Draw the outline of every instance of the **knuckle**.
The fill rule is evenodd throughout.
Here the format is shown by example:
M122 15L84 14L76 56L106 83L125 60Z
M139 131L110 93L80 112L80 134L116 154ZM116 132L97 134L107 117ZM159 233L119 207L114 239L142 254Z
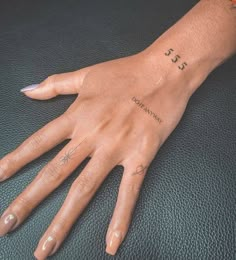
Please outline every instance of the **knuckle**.
M112 156L112 155L115 156L112 153L112 149L108 149L107 147L103 147L106 145L102 145L101 147L96 150L93 156L95 157L95 155L97 159L96 164L98 164L93 166L95 167L99 167L97 166L101 167L102 166L101 163L102 159L107 158L105 159L110 161L110 160Z
M16 164L17 157L15 153L12 152L8 154L1 160L0 173L3 174L10 171L14 170L14 167Z
M43 168L41 178L43 182L47 184L49 183L53 183L60 180L60 165L53 162L51 162L48 164Z
M10 153L8 155L9 158L4 159L4 168L13 168L13 165L15 165L17 161L18 163L27 153L27 155L35 150L40 148L45 139L45 135L42 133L37 133L28 138L19 146L13 151Z
M55 234L56 236L58 233L58 232L62 233L62 231L65 235L66 231L66 225L68 222L68 218L66 217L60 216L60 218L56 220L56 221L53 225L52 229L50 233L53 235Z
M44 139L44 134L37 134L34 136L33 137L30 141L29 144L30 142L30 144L33 148L37 148L41 143Z
M141 143L140 146L143 151L146 151L150 149L151 144L153 144L154 139L149 135L145 135L140 139Z
M16 203L15 208L17 208L24 214L29 214L32 210L33 208L32 201L27 198L23 196L19 196L16 200Z
M85 174L82 173L81 177L80 175L77 181L75 181L72 185L73 188L72 189L81 195L92 195L95 191L97 186L95 181L91 178L90 178Z
M67 125L71 125L75 120L72 115L71 112L68 111L64 112L61 116L62 120L64 120L65 121Z
M54 91L54 94L58 94L57 92L57 88L54 86L56 86L55 82L56 83L57 74L53 74L53 75L48 76L46 80L45 81L46 85L52 90L53 93Z
M139 193L141 189L141 185L135 184L136 183L127 185L126 189L125 189L127 193L136 194L138 194Z
M26 141L23 147L23 150L25 150L29 152L30 152L40 147L40 146L45 139L45 138L44 134L40 133L42 134L37 133L34 135Z
M55 83L55 79L57 75L58 74L54 74L49 76L48 76L45 81L47 84L52 85Z

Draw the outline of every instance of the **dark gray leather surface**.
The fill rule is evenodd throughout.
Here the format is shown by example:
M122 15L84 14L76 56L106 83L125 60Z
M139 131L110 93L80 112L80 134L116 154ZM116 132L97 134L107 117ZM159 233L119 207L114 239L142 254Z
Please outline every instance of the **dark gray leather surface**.
M185 114L175 130L163 145L153 161L144 182L128 234L114 258L119 259L196 260L235 260L236 180L236 76L235 71L236 63L235 56L214 71L190 99ZM15 0L9 1L4 0L0 6L0 158L12 150L35 131L64 112L76 96L61 96L45 101L31 100L18 91L23 87L38 82L52 74L75 70L89 65L135 53L145 48L182 16L197 2L192 0L168 1L153 0L147 1L127 0L119 1L103 0L97 1L87 0L19 1ZM105 237L107 228L112 215L121 178L122 168L117 166L113 170L76 224L58 252L49 259L108 259L113 257L105 253ZM87 159L63 184L35 209L29 218L16 230L0 239L0 260L34 259L33 253L38 242L62 204L73 181L89 160ZM11 202L33 179L41 168L54 157L67 141L26 166L10 179L0 184L0 210L1 214Z

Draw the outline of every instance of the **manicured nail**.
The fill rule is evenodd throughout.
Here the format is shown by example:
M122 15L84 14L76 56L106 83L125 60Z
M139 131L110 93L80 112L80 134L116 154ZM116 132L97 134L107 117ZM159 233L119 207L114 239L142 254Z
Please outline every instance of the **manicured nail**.
M45 259L52 254L53 250L54 249L56 245L56 241L55 240L52 236L48 236L48 237L44 242L42 245L42 247L38 247L34 253L34 255L36 258L42 260L40 259Z
M40 84L33 84L31 85L30 85L21 89L21 90L19 91L24 92L36 89L39 85Z
M118 248L121 242L121 232L119 231L114 231L110 236L110 238L108 243L106 247L106 251L108 254L115 255Z
M2 216L0 219L0 236L4 236L6 234L10 231L11 231L11 230L15 224L17 220L15 215L13 214L9 214L6 216Z

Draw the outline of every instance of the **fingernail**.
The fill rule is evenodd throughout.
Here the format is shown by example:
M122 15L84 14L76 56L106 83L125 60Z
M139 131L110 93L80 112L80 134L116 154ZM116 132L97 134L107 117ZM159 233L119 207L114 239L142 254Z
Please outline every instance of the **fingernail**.
M30 85L21 89L21 90L19 91L24 92L36 89L39 85L40 84L33 84L31 85Z
M9 214L6 216L2 216L0 220L0 236L4 236L6 234L10 231L11 231L11 230L15 224L17 220L15 215L13 214Z
M111 233L109 242L106 247L106 251L108 254L115 255L118 248L121 242L121 232L119 231L113 231L115 232Z
M110 237L112 232L111 228L108 232L106 239L106 243L108 243L110 241Z
M52 254L53 250L55 247L56 243L55 239L51 236L48 236L48 237L44 242L42 246L43 247L38 247L34 253L34 256L38 259L45 259Z

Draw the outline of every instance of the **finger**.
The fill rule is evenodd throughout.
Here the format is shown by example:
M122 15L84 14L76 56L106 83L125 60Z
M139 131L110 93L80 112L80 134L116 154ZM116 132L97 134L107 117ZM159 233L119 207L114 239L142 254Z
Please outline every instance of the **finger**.
M71 230L72 226L88 204L108 174L116 164L115 160L104 155L102 152L96 151L92 158L89 162L84 169L77 178L72 185L66 198L60 210L57 214L48 228L40 240L34 254L37 259L46 259L46 257L55 253L65 239L70 230Z
M0 219L0 236L4 235L8 232L13 230L22 223L35 207L54 190L62 183L91 152L92 148L92 144L90 138L85 137L81 142L81 140L76 142L72 140L57 154L55 158L42 169L36 177L16 199L11 203L9 207L5 210Z
M130 224L133 211L140 192L141 186L143 182L147 169L147 165L141 161L134 162L125 168L119 190L118 197L115 209L107 232L106 239L106 251L108 254L115 255L118 248L121 244L125 237L127 232L128 232L128 228Z
M34 84L21 89L21 93L22 92L29 97L35 99L44 100L52 98L58 95L74 94L78 94L80 92L80 88L82 85L85 77L91 68L91 66L75 71L66 73L56 74L50 76L42 82L39 84Z
M13 175L20 169L25 165L38 157L66 139L71 134L72 124L71 120L66 116L62 115L49 123L36 132L28 138L13 151L4 156L0 161L0 181L5 180Z

